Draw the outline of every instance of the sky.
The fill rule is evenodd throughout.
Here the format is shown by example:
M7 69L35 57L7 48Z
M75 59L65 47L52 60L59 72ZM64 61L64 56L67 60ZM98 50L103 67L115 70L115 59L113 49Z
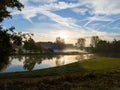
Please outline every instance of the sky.
M9 9L11 12L13 17L11 18L13 19L8 18L3 21L3 25L7 28L13 26L15 26L17 32L27 32L34 33L33 39L37 42L40 41L55 41L56 37L59 37L64 38L66 43L73 43L73 44L78 41L76 40L79 38L86 38L88 42L90 41L90 37L98 35L101 39L110 40L116 39L120 39L120 0L20 0L20 2L24 5L24 9L23 7L22 11L13 10Z

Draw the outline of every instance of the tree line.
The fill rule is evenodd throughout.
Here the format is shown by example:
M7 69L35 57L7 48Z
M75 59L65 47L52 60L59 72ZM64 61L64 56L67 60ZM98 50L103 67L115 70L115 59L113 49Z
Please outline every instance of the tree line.
M85 47L85 40L86 42L85 38L80 38L78 39L76 45L80 48L78 49L85 50L86 50L93 53L120 53L120 40L113 39L115 40L111 41L108 41L100 39L99 36L92 36L91 39L90 47Z

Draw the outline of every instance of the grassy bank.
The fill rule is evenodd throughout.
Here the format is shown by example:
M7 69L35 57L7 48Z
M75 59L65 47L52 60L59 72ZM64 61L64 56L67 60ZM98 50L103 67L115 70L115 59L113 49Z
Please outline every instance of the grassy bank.
M86 61L78 62L71 64L59 67L47 69L37 70L29 72L13 73L1 73L0 76L0 90L10 90L8 89L14 90L18 89L19 90L120 90L120 58L108 58L102 57L104 58L99 58L87 60Z

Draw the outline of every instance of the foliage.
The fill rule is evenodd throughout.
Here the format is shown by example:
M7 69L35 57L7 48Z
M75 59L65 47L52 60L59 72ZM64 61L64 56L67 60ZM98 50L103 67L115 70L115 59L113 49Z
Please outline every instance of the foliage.
M79 38L77 41L76 46L82 50L85 48L85 39L83 38Z
M57 36L56 41L54 45L55 50L56 49L61 49L59 50L64 49L65 45L65 43L64 39L63 39L59 37L58 38Z
M111 41L113 42L108 42L104 40L100 40L96 45L97 46L93 48L95 53L101 53L106 54L113 53L117 54L118 53L119 55L120 51L120 40L116 41L118 40ZM113 54L113 56L114 56L114 55Z
M11 35L7 33L8 30L1 31L3 30L1 26L0 27L0 55L2 55L2 54L10 52L12 50L11 39L10 41ZM9 30L10 30L10 29L9 28Z
M0 29L0 52L1 56L3 54L10 54L8 53L13 52L15 48L13 47L16 46L21 46L22 44L22 37L20 33L16 33L12 30L14 30L14 27L8 28L10 29L6 29L4 30L1 26Z
M98 36L92 36L91 41L91 45L90 43L91 47L96 47L96 45L100 40Z
M12 31L16 28L12 27L8 29L4 29L3 30L2 25L0 25L0 55L3 55L8 54L13 51L13 45L11 44L17 45L21 45L22 44L21 40L22 42L22 37L18 35L17 35ZM20 12L23 7L23 5L17 0L0 0L0 22L2 22L5 18L9 17L13 17L11 16L11 12L8 10L12 9L17 8Z
M120 40L116 41L118 40L115 40L111 42L109 46L109 51L111 52L120 53Z
M108 42L104 40L100 40L96 45L95 50L95 52L107 52L109 48L109 42Z
M19 32L18 33L14 32L14 29L16 28L12 27L7 29L2 29L4 28L0 27L0 55L5 55L10 54L16 52L16 48L17 49L23 45L21 44L25 41L23 40L26 40L28 36L28 38L31 37L31 35L27 33L23 33Z
M36 44L34 40L30 37L29 39L24 41L24 43L23 47L26 51L27 52L28 50L29 53L34 52L42 52L42 48Z
M2 56L4 55L0 55L0 71L2 71L7 68L10 63L9 58L9 56L8 55Z
M17 0L0 0L0 22L1 22L5 19L3 18L11 17L11 12L9 10L10 8L14 9L12 8L17 8L20 12L23 7L23 5ZM8 8L9 8L9 9L8 10Z

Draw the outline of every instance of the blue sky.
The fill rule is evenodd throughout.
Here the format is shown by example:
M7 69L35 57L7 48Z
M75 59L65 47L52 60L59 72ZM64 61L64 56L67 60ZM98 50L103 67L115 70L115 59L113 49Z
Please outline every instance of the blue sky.
M55 38L59 36L63 38L65 38L66 43L75 43L77 39L78 38L85 37L89 37L95 35L101 36L100 37L100 38L108 40L113 40L113 38L119 39L120 31L120 0L20 0L24 5L24 7L20 13L20 11L12 10L11 10L13 17L12 19L5 19L4 23L2 24L6 27L14 26L16 27L16 31L29 32L34 33L34 37L33 37L35 41L55 41Z

